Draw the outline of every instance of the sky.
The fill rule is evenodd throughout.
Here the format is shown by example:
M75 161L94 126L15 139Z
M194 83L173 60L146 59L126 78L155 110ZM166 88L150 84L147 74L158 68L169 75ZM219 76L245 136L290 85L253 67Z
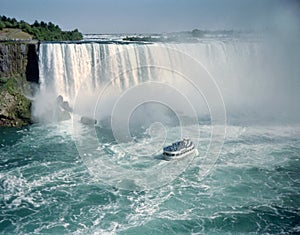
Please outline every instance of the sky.
M285 17L281 17L281 13L289 15L295 19L300 19L300 3L296 0L0 0L0 15L11 17L31 23L35 20L48 22L50 21L58 25L64 30L72 30L77 28L84 33L151 33L174 32L190 30L197 28L214 30L219 29L258 30L280 26L280 20L290 20Z

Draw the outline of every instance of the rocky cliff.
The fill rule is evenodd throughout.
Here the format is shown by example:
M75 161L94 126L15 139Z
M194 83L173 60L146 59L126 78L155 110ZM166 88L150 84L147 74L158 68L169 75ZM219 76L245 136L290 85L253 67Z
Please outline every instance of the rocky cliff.
M8 41L0 43L0 126L20 126L29 124L31 119L31 101L27 98L25 94L29 95L31 91L31 83L38 83L39 76L37 51L38 49L38 43L34 42L6 42Z

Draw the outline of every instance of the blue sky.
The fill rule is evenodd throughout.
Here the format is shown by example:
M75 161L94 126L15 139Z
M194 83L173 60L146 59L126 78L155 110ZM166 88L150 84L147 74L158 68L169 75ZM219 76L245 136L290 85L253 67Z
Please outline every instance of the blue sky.
M36 19L40 21L51 22L59 25L65 30L69 30L77 28L84 33L136 33L171 32L187 30L191 30L195 28L208 29L261 29L276 26L276 20L280 15L281 10L295 15L297 11L300 12L300 6L293 0L0 0L0 15L4 15L26 21L31 23Z

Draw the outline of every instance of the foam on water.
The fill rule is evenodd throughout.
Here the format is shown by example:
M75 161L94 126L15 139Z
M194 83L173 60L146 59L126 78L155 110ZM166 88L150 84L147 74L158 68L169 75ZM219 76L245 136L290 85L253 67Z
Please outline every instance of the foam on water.
M199 172L202 168L198 161L193 161L186 170L173 181L163 187L144 191L126 191L115 188L100 182L90 174L77 152L71 135L67 134L66 123L61 125L35 126L21 132L21 139L13 145L5 145L0 148L1 161L0 176L2 198L1 203L0 225L3 233L74 233L78 234L87 233L93 234L114 233L122 234L154 232L158 234L173 233L224 233L228 232L287 233L297 232L299 186L300 180L299 176L300 152L299 146L300 128L296 126L292 127L275 126L265 127L251 127L231 126L227 128L227 136L222 153L209 174L204 179ZM99 147L113 149L108 154L121 154L113 143L99 142ZM137 161L143 169L144 159L137 157ZM32 151L27 147L34 144L36 151ZM21 154L28 157L19 162ZM157 158L153 164L160 162ZM203 147L199 145L199 153ZM86 132L86 139L90 138Z
M299 232L300 137L299 116L299 67L293 66L288 53L273 54L274 46L260 41L230 40L209 40L198 43L129 45L95 43L41 43L39 52L40 66L40 91L33 104L33 114L43 123L20 129L0 129L0 231L9 234L73 233L78 234L167 234L254 233L287 234ZM196 144L199 155L177 161L164 161L160 155L163 146L183 137L190 137ZM74 109L72 120L56 123L54 110L57 95L62 95ZM95 118L99 123L95 126L84 125L78 121L82 115ZM226 127L226 116L230 122Z

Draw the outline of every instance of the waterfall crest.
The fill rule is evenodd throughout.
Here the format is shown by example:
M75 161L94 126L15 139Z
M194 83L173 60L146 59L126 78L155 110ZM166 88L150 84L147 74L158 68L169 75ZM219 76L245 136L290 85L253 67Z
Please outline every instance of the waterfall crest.
M241 115L254 118L263 111L265 116L272 115L280 110L287 116L290 111L298 107L294 100L297 95L295 86L299 85L290 71L282 70L282 60L272 57L272 50L263 43L256 41L244 41L232 40L228 41L214 40L209 40L199 43L157 44L105 44L93 42L85 43L41 43L39 54L40 86L40 95L45 97L50 94L54 97L61 95L72 105L89 96L94 97L89 99L95 106L95 95L99 95L99 91L109 84L110 90L106 92L107 97L113 93L121 93L130 88L149 81L168 82L180 90L194 102L199 102L199 106L206 106L204 97L200 98L201 95L195 95L185 83L180 80L187 74L180 74L183 67L188 67L186 59L192 60L204 68L214 81L219 89L229 115L233 117ZM209 107L199 109L201 113L209 114ZM197 74L191 74L193 80L197 79ZM194 64L189 70L198 70ZM78 97L79 93L83 94L83 90L86 97ZM158 68L160 64L164 65Z

